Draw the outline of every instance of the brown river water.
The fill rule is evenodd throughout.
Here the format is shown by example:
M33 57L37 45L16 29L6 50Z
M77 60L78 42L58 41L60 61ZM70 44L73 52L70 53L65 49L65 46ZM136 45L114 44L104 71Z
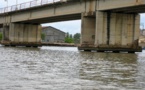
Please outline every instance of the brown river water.
M145 90L145 51L138 53L133 54L123 53L106 53L88 52L84 52L78 51L76 47L45 47L37 48L15 47L4 47L0 46L0 90Z

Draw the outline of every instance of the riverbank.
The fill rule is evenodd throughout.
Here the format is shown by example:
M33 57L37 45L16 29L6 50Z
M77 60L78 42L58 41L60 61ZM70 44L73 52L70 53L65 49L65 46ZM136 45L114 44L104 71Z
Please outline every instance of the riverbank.
M72 43L48 43L42 42L38 45L41 46L56 46L69 47L77 47L79 45ZM14 45L9 43L5 45L8 46L35 46L35 44L31 45L33 44L25 44L17 43ZM0 44L2 45L1 41Z
M45 43L45 42L42 42L41 45L38 46L62 46L62 47L77 47L77 46L80 46L78 44L74 44L74 43ZM139 38L139 46L141 46L142 48L145 48L145 36L140 36L140 38ZM22 46L22 45L18 45L18 46ZM0 43L1 44L1 42ZM11 46L11 45L10 46ZM13 45L14 46L14 45ZM17 46L17 45L16 46Z
M140 47L145 48L145 36L140 36L139 41L139 46L142 46Z
M77 47L77 45L73 43L46 43L42 42L41 45L44 46L56 46L69 47Z

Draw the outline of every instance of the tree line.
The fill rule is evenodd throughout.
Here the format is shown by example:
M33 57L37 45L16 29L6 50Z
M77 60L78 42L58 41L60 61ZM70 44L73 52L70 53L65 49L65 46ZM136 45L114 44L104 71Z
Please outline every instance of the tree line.
M73 35L68 33L67 31L65 39L65 43L72 43L79 44L80 42L80 33L77 33Z

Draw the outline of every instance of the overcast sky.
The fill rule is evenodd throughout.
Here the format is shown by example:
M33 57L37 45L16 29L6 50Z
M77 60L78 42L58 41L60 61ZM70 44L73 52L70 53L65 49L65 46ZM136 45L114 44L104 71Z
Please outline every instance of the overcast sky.
M81 21L79 20L75 20L73 21L60 22L45 24L42 25L45 26L52 26L61 30L65 32L68 32L72 34L79 33L80 33L81 29ZM16 4L16 0L0 0L0 8L5 7L7 6L7 2L5 1L8 1L8 6L15 5ZM145 29L145 14L141 14L141 19L140 24L141 22L141 28L143 28L144 27ZM17 2L18 4L26 2L32 1L34 0L17 0ZM37 0L38 4L40 0ZM48 0L51 1L53 0Z

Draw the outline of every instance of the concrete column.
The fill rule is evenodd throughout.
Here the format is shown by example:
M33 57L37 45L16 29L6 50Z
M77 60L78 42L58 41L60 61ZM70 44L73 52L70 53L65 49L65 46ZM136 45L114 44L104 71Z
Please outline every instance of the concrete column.
M22 30L18 32L20 33L18 33L19 35L18 34L19 38L19 42L24 42L24 24L20 24L19 26L20 27L18 28Z
M95 37L95 17L91 16L87 16L89 15L83 13L82 16L82 26L81 30L82 28L81 33L81 46L85 46L83 47L87 46L91 46L94 45Z
M107 13L105 12L101 12L97 11L96 14L96 23L95 36L96 36L95 39L95 47L99 47L102 46L103 47L104 45L104 48L107 44Z
M141 51L141 49L138 44L139 32L139 15L137 14L129 14L119 13L105 12L97 11L96 14L96 20L95 18L93 18L82 16L82 42L82 47L79 47L79 49L88 50L107 51L126 51L130 52ZM95 23L94 19L97 21ZM85 47L83 47L84 44ZM94 30L95 28L95 32Z
M36 32L38 32L35 34L37 34L36 38L37 36L37 40L35 41L40 42L41 42L41 34L42 26L40 25L39 24Z
M30 45L34 46L32 45L37 46L39 44L41 44L41 32L40 34L41 30L41 26L40 25L28 24L14 23L10 23L10 25L8 29L5 27L3 28L8 30L4 30L5 34L4 36L4 40L5 42L8 38L10 43L10 44L15 45L24 45L28 46L26 45L32 46Z
M135 16L135 24L134 22L135 26L134 29L135 27L135 29L134 33L135 31L134 36L134 40L138 40L140 35L140 15L139 14L135 14L134 18Z
M15 38L15 32L14 29L11 29L14 28L14 24L10 24L10 26L11 28L8 29L11 31L9 32L9 37L11 37L11 40L14 41ZM11 33L10 32L11 32Z
M6 27L4 24L3 29L3 40L8 41L9 41L10 37L9 39L9 26L6 25Z
M139 30L139 15L137 14L131 14L117 13L105 12L101 12L97 11L96 16L96 32L95 45L98 49L103 48L105 48L107 51L107 47L110 50L118 49L122 50L123 49L124 51L126 47L126 51L130 49L136 50L140 47L138 46Z
M110 46L117 47L128 48L132 48L132 47L136 42L137 39L138 41L139 35L139 15L133 14L127 14L115 13L111 13L110 26Z

